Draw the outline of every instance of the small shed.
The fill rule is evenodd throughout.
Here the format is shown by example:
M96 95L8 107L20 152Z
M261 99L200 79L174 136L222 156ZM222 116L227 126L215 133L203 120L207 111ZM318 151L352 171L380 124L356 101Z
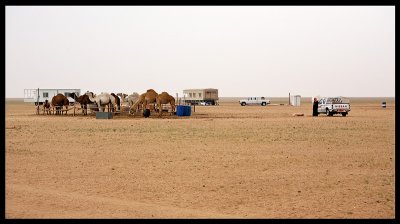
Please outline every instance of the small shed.
M65 96L69 96L66 94L70 93L74 93L78 96L80 96L81 90L79 89L42 89L36 88L38 89L24 89L24 102L31 102L37 104L43 104L47 99L50 103L54 96L60 93L64 95ZM69 102L72 103L76 101L70 97L68 97Z
M290 105L295 106L300 106L301 100L301 96L299 95L294 95L290 96Z

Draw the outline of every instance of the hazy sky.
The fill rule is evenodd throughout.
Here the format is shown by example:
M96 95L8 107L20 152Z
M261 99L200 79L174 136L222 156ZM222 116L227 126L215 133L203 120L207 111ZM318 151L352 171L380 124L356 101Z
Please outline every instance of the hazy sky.
M82 91L141 93L152 87L158 92L166 91L173 95L182 95L183 89L196 88L218 88L220 97L249 96L264 96L275 97L286 96L290 93L305 96L340 96L356 97L381 96L395 97L395 6L120 6L6 6L6 98L24 97L24 89L45 88L78 88Z

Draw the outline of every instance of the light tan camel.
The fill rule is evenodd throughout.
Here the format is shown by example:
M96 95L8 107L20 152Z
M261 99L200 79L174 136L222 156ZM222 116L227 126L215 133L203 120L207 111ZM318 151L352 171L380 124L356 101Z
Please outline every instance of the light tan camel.
M123 102L127 102L127 98L128 94L122 93L117 93L116 95L120 97L121 103Z
M136 92L132 93L132 94L127 96L128 106L130 107L136 102L140 95Z
M144 93L140 95L136 101L130 108L129 112L130 114L134 114L139 111L139 109L142 105L144 101L144 96L145 98L146 93Z
M85 94L89 96L89 100L96 103L98 108L100 112L104 112L105 108L105 106L108 106L112 113L113 112L115 111L116 103L115 97L105 92L103 92L100 94L96 95L91 92L87 91Z
M167 93L168 92L163 92L160 94L158 94L156 100L159 111L159 116L161 116L163 111L162 108L162 104L167 104L169 103L171 105L172 111L171 110L172 114L175 110L175 98Z

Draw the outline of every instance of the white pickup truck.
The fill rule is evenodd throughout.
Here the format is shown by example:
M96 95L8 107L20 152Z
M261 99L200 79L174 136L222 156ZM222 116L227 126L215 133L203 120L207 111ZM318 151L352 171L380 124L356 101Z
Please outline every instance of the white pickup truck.
M348 98L342 97L324 97L319 100L318 109L318 114L323 113L327 115L328 116L332 116L335 114L341 114L342 116L346 116L350 110L350 102Z
M258 105L265 106L269 104L270 104L270 100L265 98L266 97L250 97L246 99L239 100L239 102L241 106L252 105Z

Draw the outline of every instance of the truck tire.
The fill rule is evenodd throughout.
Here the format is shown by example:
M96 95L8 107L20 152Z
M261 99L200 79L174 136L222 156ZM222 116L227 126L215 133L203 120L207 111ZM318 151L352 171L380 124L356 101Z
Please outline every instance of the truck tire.
M245 106L246 104L247 103L243 102L242 101L241 106Z
M347 112L343 112L342 115L344 118L347 114Z
M262 106L266 106L266 102L262 102L261 106L262 104Z
M328 116L332 116L333 115L329 110L327 107L326 112L327 117Z

